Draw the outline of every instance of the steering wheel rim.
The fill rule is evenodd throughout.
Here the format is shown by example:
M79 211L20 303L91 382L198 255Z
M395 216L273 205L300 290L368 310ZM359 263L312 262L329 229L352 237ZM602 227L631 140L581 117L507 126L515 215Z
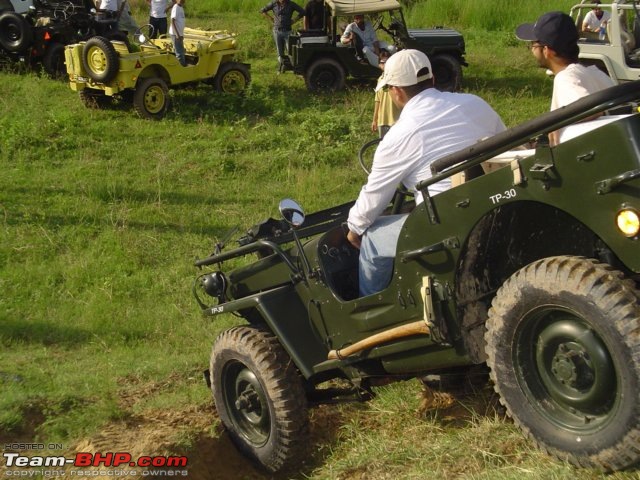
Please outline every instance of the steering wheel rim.
M370 148L377 145L381 142L382 138L375 138L362 145L358 153L358 160L361 167L367 176L370 174L370 170L367 166L364 157L365 152ZM412 197L415 195L411 192L401 183L400 183L397 188L398 193L408 196Z

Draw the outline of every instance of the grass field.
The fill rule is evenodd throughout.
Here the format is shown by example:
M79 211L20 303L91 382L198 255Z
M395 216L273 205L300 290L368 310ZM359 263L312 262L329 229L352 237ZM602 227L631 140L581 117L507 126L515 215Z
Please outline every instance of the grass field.
M355 159L360 146L373 137L369 129L373 103L372 85L350 83L346 92L310 97L302 79L289 74L276 75L274 50L266 23L257 12L264 2L256 0L191 0L186 6L187 26L229 29L238 32L243 60L251 63L253 82L245 98L224 97L205 86L172 92L173 107L163 122L141 121L131 109L87 110L65 83L9 68L0 74L0 445L16 442L62 443L65 451L131 451L143 455L186 453L190 458L190 478L265 478L231 448L212 412L210 395L202 378L214 337L238 320L232 316L205 322L191 294L194 258L210 254L215 240L237 224L243 228L277 213L279 199L293 196L309 212L355 198L365 178ZM333 479L456 478L601 478L597 472L580 470L546 456L527 441L503 414L488 391L460 400L454 413L418 415L418 382L407 382L380 389L378 397L368 404L323 407L313 412L313 454L296 478ZM526 47L512 36L514 26L555 8L567 11L572 2L544 0L533 2L431 0L411 2L406 15L411 26L451 25L463 32L468 45L464 89L484 97L511 127L548 109L552 81L536 67ZM146 6L136 0L133 11L140 24L146 21ZM612 479L640 478L636 471L607 476Z

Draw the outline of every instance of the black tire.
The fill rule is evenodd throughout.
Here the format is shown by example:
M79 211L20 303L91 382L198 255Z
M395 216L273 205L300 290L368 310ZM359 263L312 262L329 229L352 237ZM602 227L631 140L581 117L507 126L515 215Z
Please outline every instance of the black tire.
M219 69L214 78L214 87L221 92L230 94L239 95L245 92L251 80L249 70L246 65L236 62L228 62L220 65Z
M140 80L136 88L133 98L133 105L135 110L140 117L153 120L159 120L164 118L170 102L167 84L161 78L155 77L145 78Z
M92 37L83 45L82 58L83 66L89 77L96 82L106 83L112 80L117 75L119 68L119 57L113 45L105 37Z
M55 42L50 44L45 52L42 62L44 70L51 78L62 79L67 76L67 72L65 62L65 45Z
M593 467L609 471L627 468L640 462L640 320L640 308L635 285L609 266L584 258L564 256L539 260L518 271L505 282L494 298L487 323L486 347L492 380L504 406L517 425L544 450L562 459L583 467Z
M437 88L442 91L456 92L460 90L462 83L462 67L458 59L450 55L444 54L434 56L430 59Z
M86 88L79 91L79 96L84 105L88 108L93 109L100 109L104 108L108 106L112 103L112 97L108 96L102 90L98 90Z
M312 63L305 73L305 81L308 90L312 92L328 92L342 90L345 86L345 72L340 63L333 59L327 58L322 58Z
M212 392L218 415L237 448L270 472L287 470L303 460L309 431L308 409L301 376L293 363L278 341L270 332L242 325L225 331L217 338L212 350L210 366Z
M24 17L14 12L5 12L0 15L0 46L5 50L11 53L23 53L33 44L33 32L31 27Z

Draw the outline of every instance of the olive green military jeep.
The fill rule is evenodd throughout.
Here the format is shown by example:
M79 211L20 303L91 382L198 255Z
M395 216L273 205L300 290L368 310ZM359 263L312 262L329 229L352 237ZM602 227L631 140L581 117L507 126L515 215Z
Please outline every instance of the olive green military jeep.
M89 107L96 108L108 104L112 97L118 96L127 101L131 101L137 113L143 118L160 119L164 117L169 105L168 89L191 84L201 81L211 84L219 91L238 95L246 89L250 81L249 65L233 61L237 51L235 35L224 31L208 31L185 28L184 43L188 65L182 67L175 56L170 38L164 35L156 39L149 40L143 29L150 27L146 26L133 37L140 43L134 51L130 51L131 46L122 41L108 40L102 37L93 37L86 41L66 47L65 56L71 89L78 92L82 101Z
M380 76L381 72L379 68L358 60L355 49L343 45L340 41L343 30L356 13L365 14L371 21L379 39L388 43L388 50L392 52L406 48L418 49L429 56L434 72L437 89L456 92L462 85L462 65L466 66L465 56L465 43L462 35L453 29L440 26L428 29L411 29L407 27L399 0L325 0L326 15L324 28L320 30L302 31L290 36L288 43L288 56L283 59L282 71L290 70L304 77L307 88L311 91L330 91L344 89L346 77L374 80Z
M244 318L248 324L226 330L215 340L207 377L219 416L238 448L271 471L292 467L303 457L308 429L308 408L319 403L372 397L377 382L436 374L453 374L486 363L495 389L507 411L526 436L546 452L573 463L609 471L627 468L640 462L640 114L605 116L584 122L598 113L640 98L640 81L633 81L590 95L560 110L553 111L434 162L433 177L418 184L425 201L416 206L401 195L385 213L409 212L398 242L393 277L386 290L358 298L358 252L346 241L344 227L352 202L305 216L301 207L290 199L280 203L283 220L269 219L245 232L237 247L226 252L222 241L212 255L195 262L196 267L217 266L202 273L194 282L194 293L205 316L233 313ZM464 172L467 181L431 197L428 186ZM565 127L562 144L552 147L545 141L548 133ZM226 261L252 255L251 261L226 271L221 268ZM514 149L535 137L538 146L530 150ZM491 167L473 178L470 172L481 166ZM348 387L338 389L332 380L348 381Z

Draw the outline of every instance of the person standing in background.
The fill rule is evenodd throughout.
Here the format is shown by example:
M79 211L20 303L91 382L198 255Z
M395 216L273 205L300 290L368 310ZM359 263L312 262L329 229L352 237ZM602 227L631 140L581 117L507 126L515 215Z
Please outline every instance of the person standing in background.
M305 16L305 10L295 3L289 0L274 0L261 9L260 13L270 21L273 25L273 37L276 47L278 56L279 70L282 71L282 66L287 55L285 47L292 30L292 24L296 22ZM294 11L299 15L294 19L292 19ZM269 15L269 11L273 11L273 16Z
M174 51L179 63L183 66L186 66L186 56L184 46L184 39L185 17L183 6L186 0L176 0L176 1L171 10L171 24L169 32L173 45Z
M150 35L151 39L157 38L161 35L167 34L168 25L167 16L167 12L173 7L168 5L168 0L147 0L147 2L150 6L150 10L149 23L152 28Z
M374 108L373 117L371 127L371 131L378 134L381 139L387 132L400 116L401 108L394 103L387 88L375 91ZM384 72L384 67L390 55L387 50L383 49L380 51L379 64L380 69ZM378 81L383 80L381 75Z

